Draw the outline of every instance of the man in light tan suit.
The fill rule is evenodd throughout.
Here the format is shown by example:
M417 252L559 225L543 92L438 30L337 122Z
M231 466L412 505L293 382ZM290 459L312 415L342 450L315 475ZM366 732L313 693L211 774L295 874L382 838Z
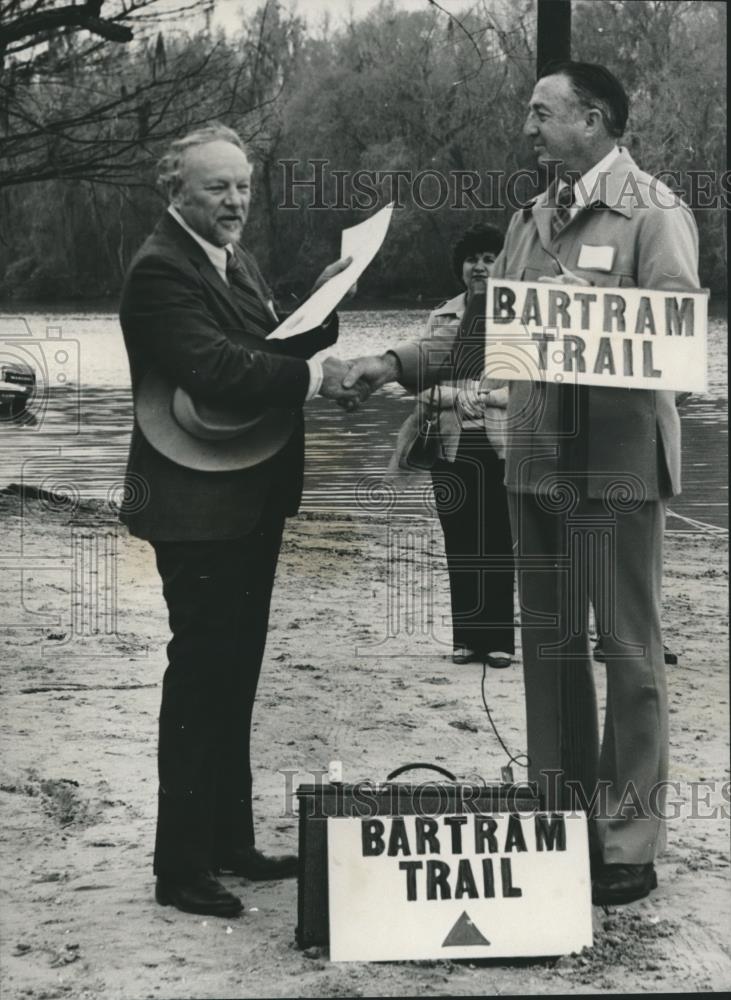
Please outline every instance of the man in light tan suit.
M673 392L565 386L515 381L509 390L506 476L519 579L530 776L540 783L547 808L567 808L600 793L590 813L593 898L596 904L622 904L645 896L658 885L653 862L663 840L662 785L667 776L668 710L660 611L665 502L680 491L680 425ZM698 290L698 237L692 213L673 193L638 168L626 150L616 145L628 118L628 99L619 81L602 66L571 62L548 66L534 89L524 130L541 164L557 166L557 177L545 193L514 214L492 278L681 291ZM373 389L391 379L424 385L445 375L433 340L399 347L379 358L359 359L346 377L346 386L365 376ZM589 602L593 605L607 666L607 711L600 749L594 681L588 640Z

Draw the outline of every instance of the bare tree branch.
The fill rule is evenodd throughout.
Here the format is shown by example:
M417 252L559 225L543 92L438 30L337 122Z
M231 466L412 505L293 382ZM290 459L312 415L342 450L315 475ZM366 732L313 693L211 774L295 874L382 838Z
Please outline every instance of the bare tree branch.
M109 41L120 42L129 42L133 37L133 31L128 27L100 17L103 0L88 0L83 6L73 4L53 9L37 9L30 13L20 16L14 21L0 26L0 51L6 49L11 43L27 39L32 36L39 36L47 32L69 27L84 29Z
M185 130L214 118L230 119L240 129L243 121L251 122L252 134L257 134L281 92L282 84L261 69L267 64L266 7L242 46L221 42L214 44L204 32L195 41L149 33L158 10L166 15L174 8L179 11L208 11L212 0L182 0L169 6L159 0L94 0L73 6L58 0L0 0L4 30L19 40L25 30L27 48L38 47L27 57L10 57L0 83L0 189L38 181L69 179L124 185L149 182L150 167L160 154L160 146ZM71 25L66 18L69 7L90 17L108 11L107 22L123 19L139 24L140 16L147 17L147 37L133 47L111 45L99 35L77 39L79 17ZM60 19L54 29L48 29L50 15Z

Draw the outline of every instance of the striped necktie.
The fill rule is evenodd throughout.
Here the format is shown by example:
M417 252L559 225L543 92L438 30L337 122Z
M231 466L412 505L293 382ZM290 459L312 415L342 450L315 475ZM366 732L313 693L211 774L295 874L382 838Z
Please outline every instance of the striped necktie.
M574 189L572 184L565 184L558 192L556 198L556 207L551 219L551 236L554 241L570 220L571 216L570 209L574 202Z
M265 306L261 297L257 292L254 281L243 264L231 251L227 250L226 274L229 285L239 307L247 319L247 330L264 338L275 328L276 324L273 316Z

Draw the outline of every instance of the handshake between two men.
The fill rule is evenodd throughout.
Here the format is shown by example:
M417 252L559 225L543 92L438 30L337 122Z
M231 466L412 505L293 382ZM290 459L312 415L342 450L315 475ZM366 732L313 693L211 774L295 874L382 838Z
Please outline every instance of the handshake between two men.
M387 353L382 356L367 356L343 361L334 357L327 357L322 364L322 381L318 394L326 398L334 400L344 409L349 412L355 411L374 391L387 382L397 380L400 373L399 362L394 354ZM315 292L325 283L347 268L352 261L352 256L347 256L327 266L315 281L311 294ZM357 290L357 283L351 287L346 295L346 299L352 298Z
M319 394L326 398L333 399L346 411L353 412L375 391L388 382L397 380L400 373L400 366L395 354L388 352L380 356L366 356L343 361L333 357L326 358L322 364L323 376Z

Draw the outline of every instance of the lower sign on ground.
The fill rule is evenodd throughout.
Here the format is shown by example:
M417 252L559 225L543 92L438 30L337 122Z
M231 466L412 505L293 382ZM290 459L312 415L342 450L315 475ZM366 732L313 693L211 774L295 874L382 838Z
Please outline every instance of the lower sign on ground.
M586 816L566 813L525 813L506 815L417 816L328 819L328 860L330 932L330 956L333 961L359 961L536 956L571 953L592 944L591 898Z

